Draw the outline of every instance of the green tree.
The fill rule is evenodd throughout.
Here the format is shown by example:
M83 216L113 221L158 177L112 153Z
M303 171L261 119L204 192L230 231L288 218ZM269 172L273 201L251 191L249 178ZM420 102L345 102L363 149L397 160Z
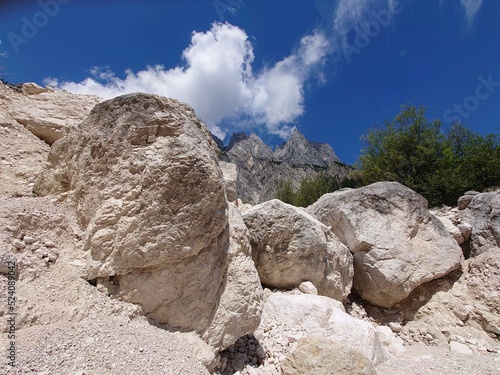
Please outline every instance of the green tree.
M281 200L286 203L301 207L305 207L317 201L324 194L337 190L340 186L337 179L321 173L313 177L305 177L301 179L298 190L294 192L290 181L281 181L279 184L278 190L276 194L276 198Z
M291 182L286 180L283 180L278 183L278 189L275 198L280 200L284 202L284 203L293 204L294 198L294 194Z
M402 106L401 112L391 121L386 121L383 128L374 129L366 134L361 138L366 142L366 146L362 151L359 160L363 183L367 184L382 180L397 181L425 195L428 188L427 184L430 176L438 166L441 155L441 143L442 137L440 133L441 122L437 120L430 122L425 118L425 109L406 104Z
M425 116L425 108L405 104L394 120L386 122L382 128L373 129L363 136L366 146L362 151L358 164L358 175L364 184L386 180L399 182L424 195L431 205L455 204L458 197L468 190L482 190L494 186L500 186L500 159L499 136L493 134L482 136L460 124L453 124L445 134L441 133L441 124L439 120L428 121Z

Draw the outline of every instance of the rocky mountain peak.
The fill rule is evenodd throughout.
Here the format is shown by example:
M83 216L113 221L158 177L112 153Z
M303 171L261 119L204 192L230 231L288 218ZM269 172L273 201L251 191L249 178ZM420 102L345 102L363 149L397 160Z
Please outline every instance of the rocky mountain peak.
M327 168L331 163L340 161L330 145L325 143L321 143L310 141L297 129L295 129L290 137L283 147L276 150L275 155L276 159L287 162L295 166L303 166L307 165L322 168Z
M341 163L330 145L310 141L296 128L288 140L274 151L256 134L234 133L227 147L222 146L222 141L215 139L221 150L221 160L238 165L238 179L236 184L238 196L246 202L257 203L274 198L279 185L284 181L290 181L295 188L303 177L313 177L320 173L325 173L331 177L344 178L351 168Z
M228 152L235 144L245 140L248 139L248 135L246 133L242 132L237 132L239 133L233 133L230 139L230 141L227 147Z
M269 146L262 141L262 139L253 133L247 135L244 133L234 133L231 138L230 142L226 149L229 154L245 158L249 156L260 159L273 159L273 152Z

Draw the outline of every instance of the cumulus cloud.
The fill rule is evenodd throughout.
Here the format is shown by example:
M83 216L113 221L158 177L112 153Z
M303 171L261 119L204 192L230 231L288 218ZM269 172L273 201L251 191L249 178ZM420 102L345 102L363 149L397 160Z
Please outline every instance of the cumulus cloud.
M483 0L460 0L461 4L464 9L466 17L469 23L472 23L482 4Z
M80 82L59 81L53 78L47 78L43 83L72 92L83 94L95 94L105 98L110 98L127 93L138 92L146 92L172 97L192 105L200 118L206 122L212 132L220 137L224 137L226 130L221 123L234 122L250 118L253 125L265 126L269 132L286 138L293 127L293 122L303 114L304 84L328 53L328 40L321 32L315 32L303 37L296 50L279 62L258 72L252 72L252 64L254 60L253 48L245 31L235 26L225 23L214 23L208 32L193 32L190 44L182 54L185 65L168 69L160 65L147 67L139 72L126 71L124 79L119 77L107 67L96 67L91 69L89 77Z

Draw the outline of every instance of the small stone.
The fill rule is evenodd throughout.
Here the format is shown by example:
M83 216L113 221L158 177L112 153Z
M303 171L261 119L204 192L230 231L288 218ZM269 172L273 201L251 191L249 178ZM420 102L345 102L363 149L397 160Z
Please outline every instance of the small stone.
M260 345L257 346L255 351L257 356L262 359L263 358L265 357L265 353L264 348Z
M36 240L36 239L30 236L26 235L23 237L23 241L27 244L31 244L37 241Z
M54 251L49 251L47 257L49 261L54 262L56 261L59 256L58 252Z
M25 248L26 246L24 242L20 240L16 239L12 242L12 244L16 249L21 250Z
M310 294L317 295L318 293L317 289L312 282L308 281L307 281L300 283L299 287L298 287L301 292L305 294Z
M473 353L473 351L465 344L460 343L455 341L451 341L450 344L450 349L451 351L459 354L468 355L472 355Z
M402 328L402 327L399 323L391 322L389 324L389 328L394 332L396 333L401 332Z
M53 241L49 240L45 240L47 241L44 241L44 245L48 248L55 248L56 246L56 245Z

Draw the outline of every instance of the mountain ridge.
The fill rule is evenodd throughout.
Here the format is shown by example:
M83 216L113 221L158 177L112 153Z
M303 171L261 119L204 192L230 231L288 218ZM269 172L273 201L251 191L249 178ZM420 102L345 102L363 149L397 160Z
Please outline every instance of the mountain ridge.
M236 164L238 168L238 175L236 186L238 196L246 203L257 204L274 198L282 181L289 181L295 189L300 185L300 181L305 177L316 177L319 173L323 173L330 177L342 179L351 171L352 167L342 162L329 144L311 141L307 138L296 128L282 147L277 146L274 152L255 132L248 135L244 133L233 133L227 146L224 146L222 141L213 135L214 139L220 150L220 160Z

